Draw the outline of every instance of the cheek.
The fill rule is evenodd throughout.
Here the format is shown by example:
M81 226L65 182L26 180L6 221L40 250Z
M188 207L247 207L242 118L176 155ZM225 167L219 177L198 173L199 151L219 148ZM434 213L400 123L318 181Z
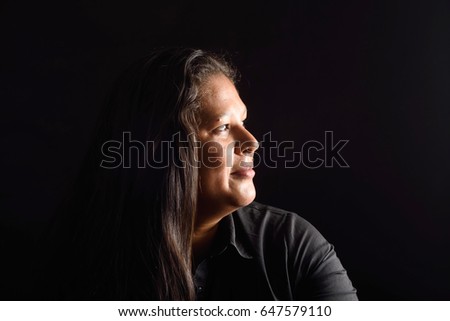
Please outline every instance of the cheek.
M199 173L201 181L201 187L202 193L207 194L212 197L221 197L225 193L227 193L234 188L230 184L230 175L232 170L234 159L234 151L233 144L215 141L207 141L202 144L201 153L200 157L201 161Z
M201 164L202 168L210 169L214 169L222 167L224 162L225 156L224 150L220 144L216 142L212 141L208 141L202 145L201 152L201 156L200 158L202 162Z
M228 170L232 169L234 158L234 149L230 148L230 144L226 145L215 141L208 141L202 145L200 158L201 162L200 167L204 169L215 171L217 173Z

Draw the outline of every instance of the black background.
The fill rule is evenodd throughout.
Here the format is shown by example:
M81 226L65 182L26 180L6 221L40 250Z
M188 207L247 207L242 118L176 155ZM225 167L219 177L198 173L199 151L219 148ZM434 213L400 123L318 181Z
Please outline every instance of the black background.
M288 169L257 167L257 201L297 212L314 224L336 248L361 298L366 300L450 300L449 164L450 160L450 3L446 1L355 0L333 1L229 1L225 2L187 1L84 1L4 2L0 5L1 55L1 113L0 242L1 258L0 293L4 299L40 299L31 289L30 271L40 261L34 247L63 192L74 178L87 147L97 112L114 78L132 61L160 45L182 45L229 52L243 76L239 88L249 111L248 126L259 140L270 130L273 139L294 141L297 152L307 140L324 141L324 131L333 131L335 139L349 140L342 153L350 168Z

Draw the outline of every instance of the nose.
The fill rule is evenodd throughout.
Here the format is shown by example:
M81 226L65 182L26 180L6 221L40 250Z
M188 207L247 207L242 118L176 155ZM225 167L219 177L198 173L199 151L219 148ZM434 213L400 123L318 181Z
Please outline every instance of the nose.
M255 137L244 127L240 135L239 134L239 139L235 141L235 152L242 155L247 156L252 156L259 147L259 144Z

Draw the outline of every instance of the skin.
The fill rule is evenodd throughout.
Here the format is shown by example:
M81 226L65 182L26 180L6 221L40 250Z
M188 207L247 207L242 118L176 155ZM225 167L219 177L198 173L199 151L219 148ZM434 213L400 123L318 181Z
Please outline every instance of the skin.
M199 116L200 122L198 136L202 146L202 151L200 156L201 166L199 170L200 180L198 203L193 240L194 262L200 262L209 250L220 220L242 206L246 206L253 201L256 195L255 187L253 183L253 155L258 146L257 139L244 127L244 121L247 116L247 110L232 82L225 75L219 74L210 77L204 85Z

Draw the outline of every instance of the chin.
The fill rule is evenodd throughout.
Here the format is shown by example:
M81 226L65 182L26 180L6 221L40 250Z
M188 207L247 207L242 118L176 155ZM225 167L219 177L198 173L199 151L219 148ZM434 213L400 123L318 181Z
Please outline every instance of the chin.
M234 203L235 207L239 208L242 207L249 205L255 199L256 195L256 191L254 187L240 192L238 197L234 197Z

